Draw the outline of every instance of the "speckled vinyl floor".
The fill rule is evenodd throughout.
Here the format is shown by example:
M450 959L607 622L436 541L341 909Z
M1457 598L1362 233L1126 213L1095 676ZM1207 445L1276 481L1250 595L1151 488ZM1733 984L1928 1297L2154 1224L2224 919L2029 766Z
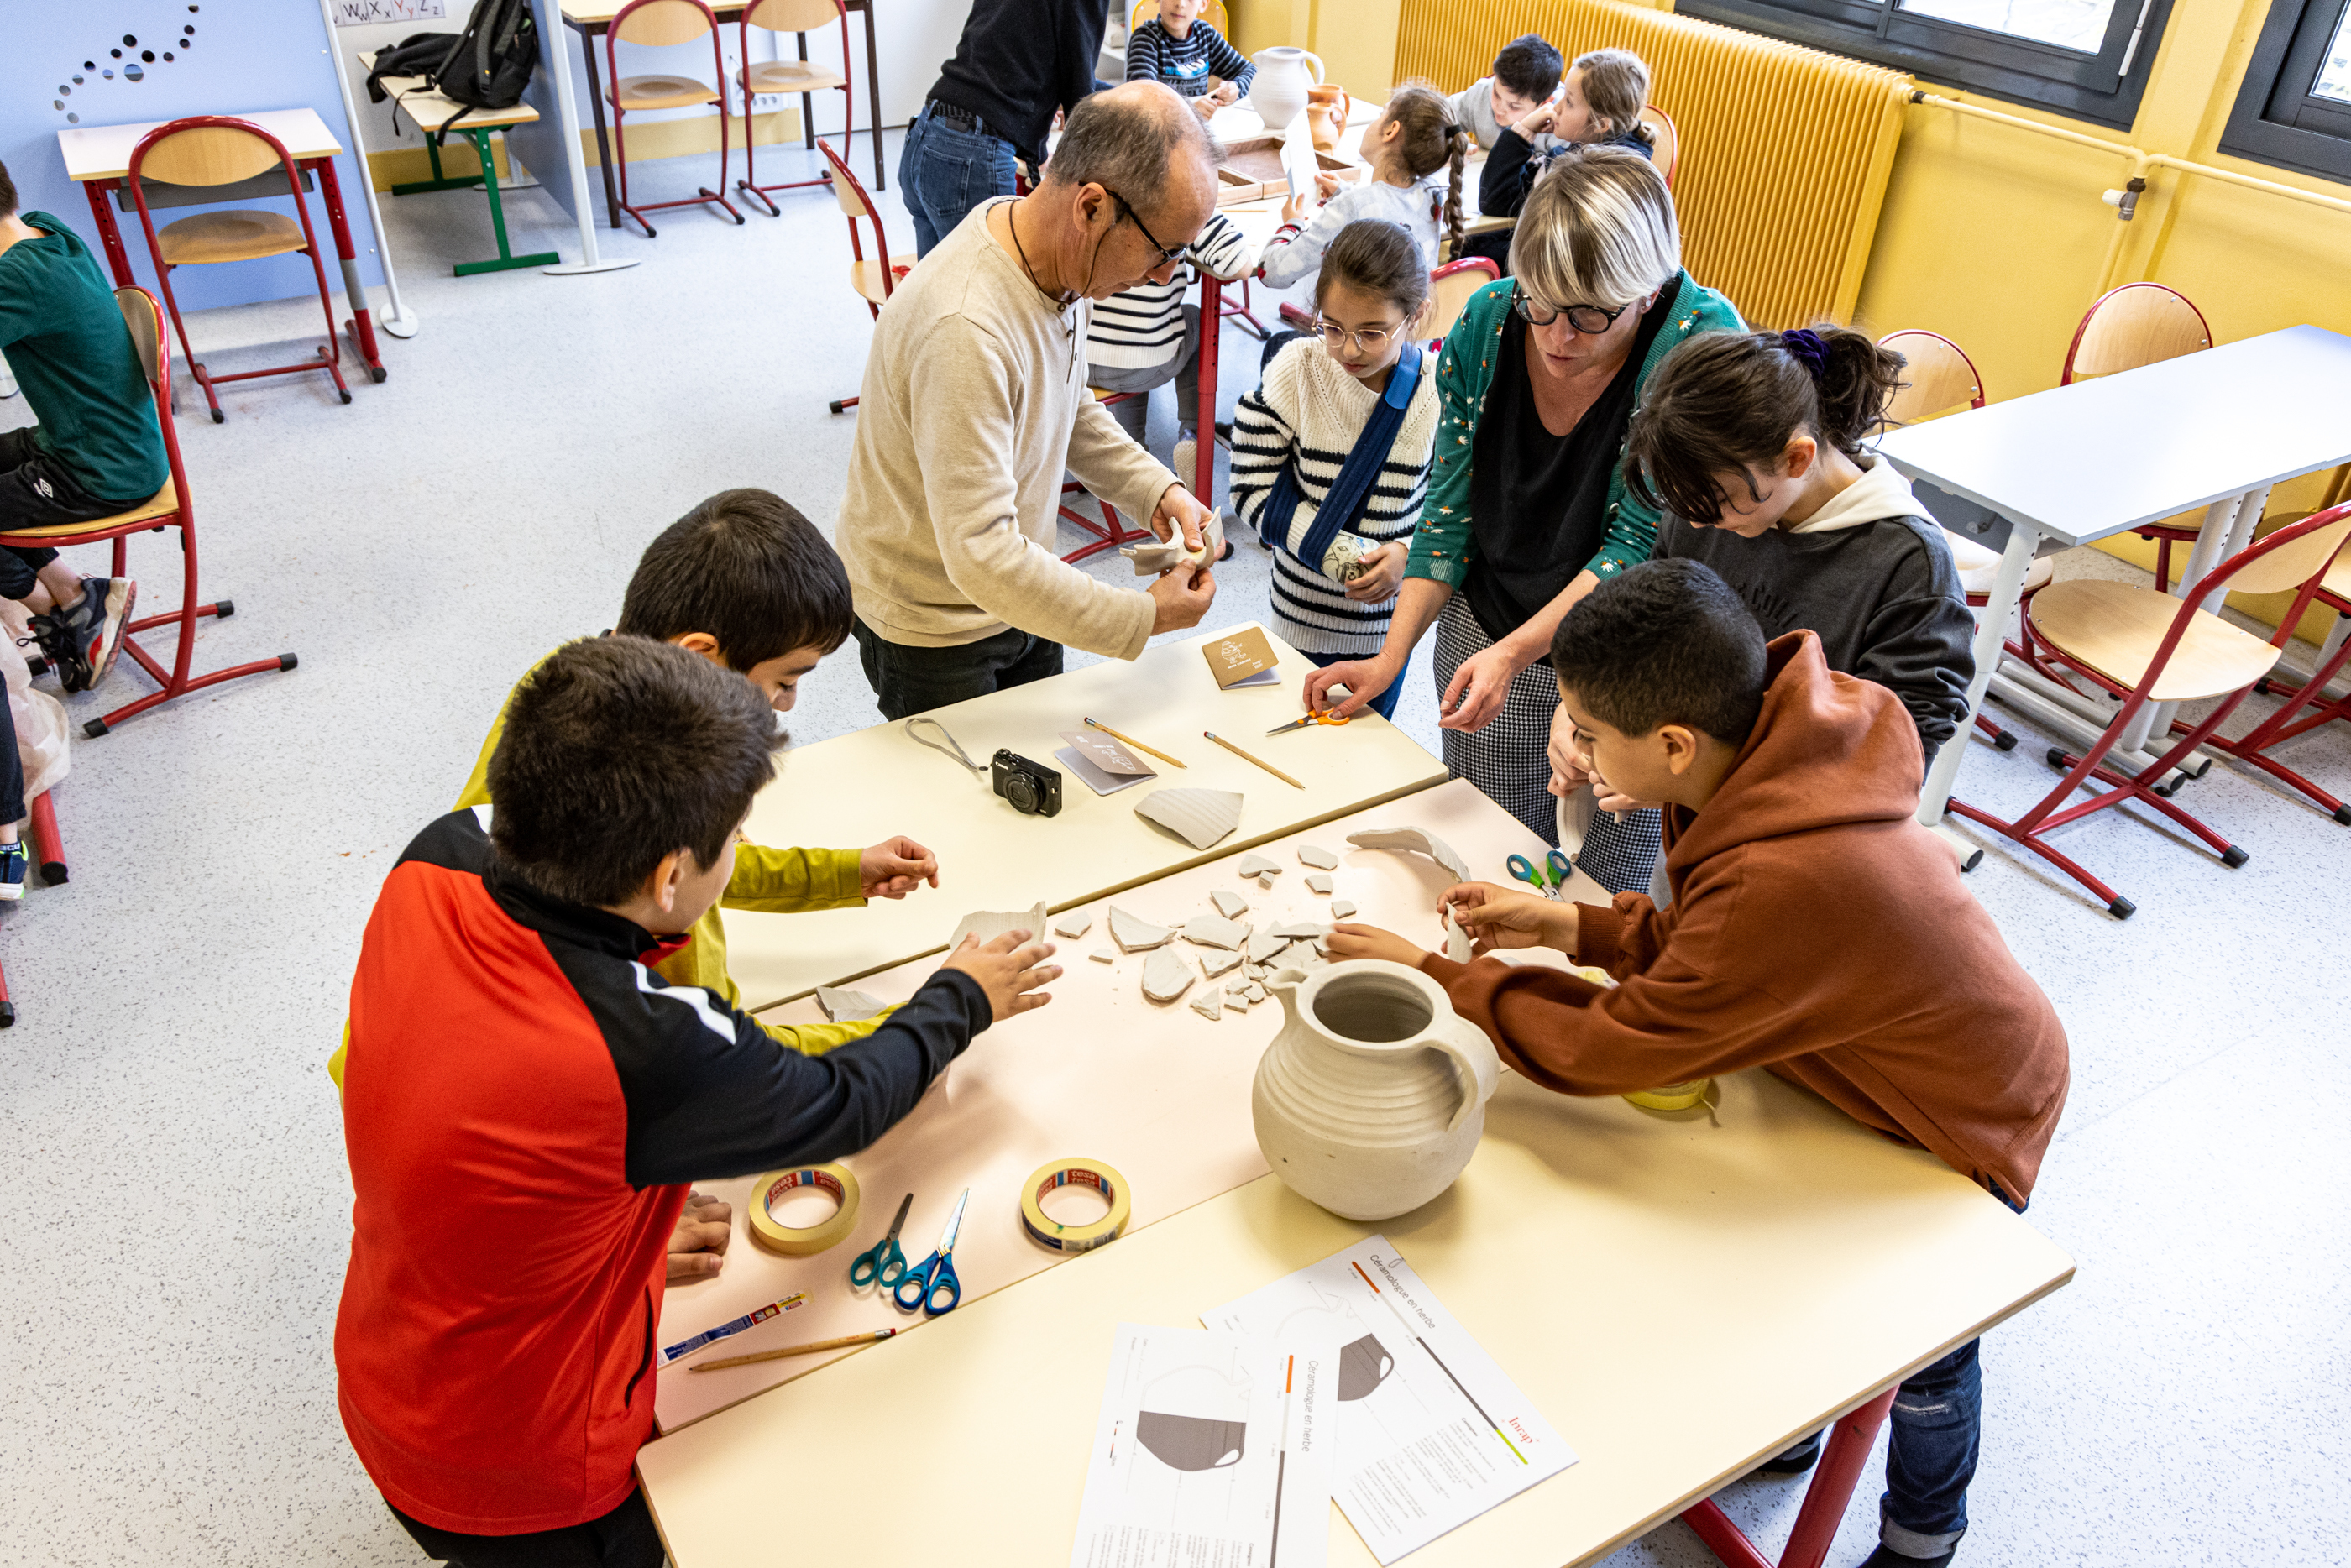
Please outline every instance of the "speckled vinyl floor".
M481 199L453 192L392 202L397 262L422 333L385 348L392 378L339 406L320 378L239 384L218 427L183 389L182 433L203 533L204 587L238 608L199 638L204 667L296 649L301 668L201 694L79 744L59 798L74 875L0 917L0 950L21 1020L0 1042L0 1317L14 1369L0 1388L0 1560L42 1568L413 1563L419 1561L345 1446L335 1413L329 1335L347 1246L348 1193L333 1095L325 1075L365 914L393 854L455 792L507 683L558 640L608 626L642 545L698 498L730 484L770 486L831 527L853 424L823 403L855 390L871 327L847 285L841 220L828 194L808 189L740 228L695 210L663 214L661 238L602 237L640 268L591 277L445 276L446 265L489 250ZM2339 891L2351 867L2351 834L2278 790L2221 767L2182 798L2252 851L2237 872L2128 815L2105 814L2067 843L2140 904L2119 924L2022 854L1996 843L1970 883L2061 1010L2074 1041L2074 1094L2030 1218L2079 1261L2077 1282L1988 1339L1984 1451L1962 1563L1994 1567L2340 1563L2351 1494L2351 1074L2342 1053ZM300 301L205 315L191 326L216 369L260 363L319 327ZM791 729L810 742L876 722L852 658L813 676ZM2013 754L1971 745L1962 795L2020 810L2049 779L2032 738ZM1724 1505L1776 1552L1802 1483L1733 1485ZM1217 625L1262 614L1266 557L1249 550L1222 573ZM544 196L513 198L516 248L576 250L576 236ZM1608 1561L1689 1568L1710 1561L1686 1528L1670 1523ZM2351 729L2301 742L2300 765L2351 794ZM1848 1568L1874 1542L1876 1460L1830 1558ZM177 593L165 545L143 535L132 546L145 605ZM1423 658L1399 719L1433 748L1434 702ZM1230 332L1226 400L1255 380L1255 343ZM85 718L143 686L128 671L70 707ZM1698 1402L1738 1367L1712 1366L1671 1397ZM1163 392L1154 431L1162 453L1175 432ZM651 167L649 187L707 176ZM26 421L22 400L0 400L0 426ZM2094 555L2064 569L2127 573Z

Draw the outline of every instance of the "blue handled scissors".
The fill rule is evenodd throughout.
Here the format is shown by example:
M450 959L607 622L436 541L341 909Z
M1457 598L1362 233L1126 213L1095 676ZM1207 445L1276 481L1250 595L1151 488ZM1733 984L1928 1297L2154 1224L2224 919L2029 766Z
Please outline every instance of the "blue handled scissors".
M893 1286L907 1273L907 1262L897 1240L910 1210L913 1195L910 1191L904 1199L885 1236L873 1247L857 1257L851 1265L850 1278L853 1287L862 1287L878 1282L885 1286Z
M1573 874L1570 859L1563 852L1554 849L1548 852L1545 869L1538 870L1523 855L1512 854L1507 857L1506 865L1512 878L1531 885L1539 895L1554 899L1562 898L1560 891Z
M927 1316L937 1316L953 1310L960 1301L959 1282L951 1260L952 1251L971 1191L967 1188L956 1205L935 1251L901 1277L893 1290L893 1300L902 1311L913 1312L919 1307ZM940 1304L940 1294L945 1293L945 1304Z

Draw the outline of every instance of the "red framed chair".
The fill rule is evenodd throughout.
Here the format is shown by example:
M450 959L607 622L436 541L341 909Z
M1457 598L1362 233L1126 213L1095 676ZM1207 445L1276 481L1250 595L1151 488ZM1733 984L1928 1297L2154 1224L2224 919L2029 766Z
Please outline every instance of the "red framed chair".
M128 576L127 540L131 534L178 528L183 556L183 601L180 609L131 621L125 627L120 649L157 682L160 688L83 725L86 736L99 738L128 719L187 692L262 672L294 670L299 661L291 652L199 675L191 675L196 623L205 616L225 618L235 613L233 600L199 603L198 556L191 498L171 410L169 337L162 331L162 312L153 296L140 287L127 286L113 291L125 324L147 375L167 455L171 477L151 500L124 513L70 524L0 533L0 545L55 548L112 540L112 576ZM169 626L177 627L176 653L168 671L132 635Z
M2065 774L2053 790L2013 824L1954 799L1949 809L2023 844L2104 900L2116 918L2128 918L2137 906L2047 842L2047 834L2107 807L2136 800L2161 814L2213 849L2228 867L2241 867L2250 856L2158 792L2156 785L2211 737L2274 665L2351 530L2351 506L2342 506L2281 528L2206 575L2185 598L2105 579L2075 579L2053 585L2038 596L2031 616L2047 653L2123 701L2095 742L2080 758L2052 747L2047 759ZM2212 711L2194 724L2174 724L2175 742L2150 765L2129 776L2103 764L2134 719L2147 704L2214 701ZM2252 593L2294 592L2293 607L2267 642L2198 607L2231 590ZM2064 804L2094 778L2107 786L2078 805Z
M1646 104L1639 115L1640 123L1651 130L1653 137L1652 162L1662 176L1669 191L1673 188L1680 151L1680 139L1677 127L1669 115L1654 104Z
M2139 368L2212 347L2212 336L2201 310L2173 288L2149 282L2136 282L2111 290L2094 302L2078 325L2061 372L2061 386ZM2193 546L2202 523L2201 511L2182 514L2132 531L2137 536L2158 544L2157 585L2160 590L2169 587L2172 547L2183 544Z
M612 111L612 145L619 180L621 210L637 221L650 239L657 234L643 213L673 207L716 204L739 226L745 220L725 197L729 152L725 68L718 21L704 0L631 0L613 17L607 32L607 101ZM717 190L701 186L695 196L661 202L632 203L629 194L624 126L626 113L702 106L712 105L718 109L721 159ZM690 44L707 35L713 53L715 77L709 85L694 77L657 72L622 78L616 53L619 43L663 48Z
M883 220L864 188L839 153L820 138L815 144L827 163L836 201L847 219L852 255L850 281L875 319L898 282L911 271L913 262L892 263ZM872 225L874 256L868 258L859 227L861 221ZM857 396L829 401L829 410L836 415L858 404Z
M831 183L829 168L813 179L760 185L756 174L756 137L752 122L752 100L758 95L800 96L806 146L816 148L811 99L818 91L839 90L843 96L843 149L851 148L853 132L853 110L847 13L841 0L756 0L743 11L740 25L742 67L736 78L744 100L747 178L737 182L736 190L764 205L772 217L781 213L767 192ZM754 26L772 34L795 34L799 58L752 64L750 34ZM841 66L838 73L809 60L808 35L837 23L840 26ZM878 141L879 127L870 129L870 136Z
M2209 749L2223 752L2282 781L2314 801L2340 825L2351 826L2351 805L2269 755L2268 750L2337 720L2351 721L2351 695L2329 700L2325 690L2351 658L2351 638L2345 637L2346 624L2351 624L2351 546L2337 555L2322 576L2312 601L2344 618L2319 655L2314 675L2300 683L2271 677L2255 683L2259 693L2286 696L2287 701L2244 736L2234 741L2216 736L2206 742ZM2340 478L2333 489L2339 493L2344 487ZM2287 518L2288 525L2302 519Z
M1059 505L1059 516L1089 536L1090 542L1062 556L1063 562L1075 565L1101 553L1131 543L1139 543L1155 538L1147 530L1129 528L1114 505L1086 492L1082 483L1071 478L1062 485L1061 495L1079 494L1092 502L1101 514L1100 522L1088 517L1065 502ZM1094 388L1091 394L1106 408L1144 394L1105 392Z
M216 384L324 369L330 376L343 404L352 400L341 376L334 307L303 192L301 172L281 141L255 124L231 117L194 116L166 122L145 134L133 149L128 169L128 184L175 334L215 423L225 421ZM193 354L172 287L172 274L181 266L219 265L292 254L310 258L327 325L326 340L310 360L214 377ZM274 168L284 171L296 218L266 210L208 211L178 220L157 231L147 198L146 181L183 187L214 187L262 179Z
M1430 314L1423 335L1433 348L1441 348L1442 341L1458 319L1469 298L1479 289L1500 278L1499 266L1489 258L1472 256L1442 265L1431 272Z

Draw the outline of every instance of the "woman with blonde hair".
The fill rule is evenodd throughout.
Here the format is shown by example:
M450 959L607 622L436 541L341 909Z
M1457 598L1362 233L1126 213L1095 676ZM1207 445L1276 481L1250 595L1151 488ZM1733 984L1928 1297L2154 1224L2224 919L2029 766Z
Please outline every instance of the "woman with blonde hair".
M1553 163L1528 200L1510 248L1514 275L1478 291L1447 337L1437 379L1442 405L1428 492L1386 640L1377 656L1314 671L1306 681L1309 705L1353 712L1393 684L1420 637L1435 623L1441 724L1448 772L1469 780L1548 841L1558 842L1562 815L1552 795L1589 798L1581 777L1556 777L1546 752L1559 696L1544 663L1558 622L1595 584L1651 556L1660 518L1656 505L1628 493L1620 466L1630 422L1650 375L1671 349L1699 333L1744 329L1730 301L1687 275L1671 194L1648 161L1618 149L1573 148ZM1660 843L1656 812L1595 816L1576 855L1581 867L1613 891L1647 888ZM1338 683L1351 693L1334 703L1327 694Z

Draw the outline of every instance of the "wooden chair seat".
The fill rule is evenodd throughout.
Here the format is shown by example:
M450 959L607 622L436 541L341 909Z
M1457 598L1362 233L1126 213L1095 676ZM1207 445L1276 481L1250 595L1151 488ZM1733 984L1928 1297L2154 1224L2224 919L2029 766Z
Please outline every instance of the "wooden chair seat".
M157 244L163 263L171 266L235 262L303 251L307 245L301 227L291 218L261 209L206 212L173 222L158 232Z
M2077 579L2053 585L2034 597L2029 615L2035 632L2065 658L2079 661L2122 686L2134 688L2142 678L2181 607L2179 600L2149 589L2102 579ZM2152 701L2189 701L2236 692L2267 673L2281 657L2279 649L2211 614L2199 611L2150 691Z
M122 526L169 517L181 509L175 483L168 478L161 490L148 501L117 514L69 524L10 530L0 535L0 540L19 545L62 542Z
M882 263L872 259L860 259L852 264L852 285L862 296L876 306L886 301L889 289L904 280L911 269L912 264L895 264L889 269L890 278L885 282Z
M750 91L756 94L798 94L848 87L847 78L821 65L811 62L790 60L760 63L753 66L744 78Z
M720 91L697 78L666 74L651 74L627 78L618 82L609 96L622 109L632 111L688 107L718 102Z
M1990 594L2001 563L2001 556L1969 538L1944 529L1965 594L1975 597ZM2054 556L2039 556L2029 565L2019 591L2031 595L2049 585L2054 574Z

